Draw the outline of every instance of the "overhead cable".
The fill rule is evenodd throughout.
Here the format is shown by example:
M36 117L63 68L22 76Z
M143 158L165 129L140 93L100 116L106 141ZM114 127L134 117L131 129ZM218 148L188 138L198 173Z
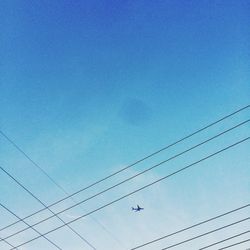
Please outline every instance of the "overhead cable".
M1 166L0 165L0 170L3 172L23 189L36 200L53 214L53 218L54 216L57 217L63 224L63 225L67 226L70 230L80 238L89 246L93 249L96 250L96 248L89 242L83 237L75 230L61 218L49 208L46 206L44 202L43 202L28 189L21 183L12 175ZM33 226L29 225L26 222L25 224L29 226L25 229L33 228ZM23 218L22 221L24 222ZM20 219L22 218L17 218Z
M6 240L0 237L0 241L4 241L7 245L11 246L12 248L17 250L19 249Z
M83 215L79 216L72 220L66 223L67 224L71 224L81 219L107 207L134 194L166 179L169 178L174 175L192 167L193 166L206 160L225 151L238 145L250 139L250 137L247 137L230 145L222 149L203 158L178 170L172 173L146 185L120 197L120 198L114 200ZM49 234L60 229L64 227L66 225L61 225L43 234L45 235ZM22 246L37 239L41 237L42 236L38 236L21 244L16 247L18 247ZM45 221L53 217L54 217L54 215L49 218L47 218L36 223L31 226L34 226L40 224ZM21 230L15 234L12 235L5 238L6 239L11 237L23 231L25 231L25 229ZM62 213L62 211L58 213L56 213L57 215L61 213Z
M249 239L238 242L224 247L218 249L218 250L222 250L230 248L234 246L242 244L246 242L250 241L250 237Z
M92 199L100 195L105 193L110 190L115 188L141 175L158 167L163 164L168 162L195 149L196 148L201 146L225 134L249 122L250 120L250 119L248 119L218 134L187 149L165 160L146 169L112 186L99 192L98 193L87 198L82 201L78 202L77 202L65 210L63 211L65 211L80 205L87 201ZM65 200L83 191L83 190L74 193L49 205L23 218L24 219L30 218L31 217ZM18 223L20 221L17 221L0 229L1 232L3 230Z
M18 250L18 248L17 248L13 245L7 241L2 239L0 236L0 240L4 240L3 241L14 249Z
M191 229L201 225L209 222L220 218L230 214L249 207L250 205L249 203L245 205L232 210L228 211L224 213L211 218L207 219L195 224L185 228L179 230L160 237L151 241L145 243L137 246L133 248L131 248L131 250L135 250L151 244L159 241L170 237L183 232Z
M250 230L243 232L232 236L224 239L220 241L218 241L214 243L204 247L200 248L199 250L203 250L216 245L232 239L235 238L236 238L245 234L250 233Z
M217 120L199 129L168 145L148 155L143 158L138 160L131 164L105 177L79 190L69 195L67 191L61 186L42 168L26 153L8 136L1 130L0 129L0 134L7 140L21 153L35 166L39 169L60 189L67 195L66 197L55 202L48 206L49 207L50 207L59 203L65 200L74 196L79 193L92 187L120 173L148 159L155 155L159 154L160 152L164 151L197 134L223 121L249 108L250 106L250 105L247 105L243 107ZM20 221L16 221L7 226L0 229L0 231L1 231L19 222ZM24 218L22 219L24 219L28 218L40 212L45 210L43 209L40 210Z
M27 225L27 226L33 230L42 237L55 247L60 250L64 250L55 243L48 238L44 235L43 235L37 230L33 227L29 225L26 221L22 220L17 214L12 211L4 205L1 203L0 202L0 206L3 208L18 219L21 219L21 221ZM12 247L16 248L13 246L12 246Z
M172 248L180 245L191 241L204 236L221 230L232 226L246 221L250 219L250 217L248 217L226 225L215 229L202 234L196 236L185 240L169 246L162 248L162 250L164 250Z
M248 120L239 124L212 137L184 151L157 164L153 166L126 179L114 185L87 198L81 201L76 203L73 205L69 207L64 209L57 213L57 215L62 213L73 208L86 202L87 201L92 199L118 186L143 174L150 170L151 170L179 156L189 151L218 137L250 121ZM50 219L51 218L55 217L53 215L46 218L42 221L43 222ZM39 224L42 222L41 221L37 223ZM27 228L22 229L25 230L29 228ZM0 165L0 169L2 168ZM46 209L45 207L44 211Z
M211 123L180 139L148 155L143 158L138 160L131 164L125 167L98 181L85 188L86 189L103 181L127 169L151 157L175 145L199 133L208 128L213 126L218 123L247 109L250 107L250 105L247 105L243 107L219 119ZM39 169L60 189L65 193L67 193L67 191L54 180L45 170L41 167L26 153L5 133L1 130L0 129L0 134L7 140L21 153L34 165Z

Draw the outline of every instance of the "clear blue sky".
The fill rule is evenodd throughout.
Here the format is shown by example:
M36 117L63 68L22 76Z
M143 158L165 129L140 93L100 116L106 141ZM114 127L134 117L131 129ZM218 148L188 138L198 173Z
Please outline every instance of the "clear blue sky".
M250 5L249 1L104 1L33 1L3 0L0 4L1 13L0 20L0 128L61 185L70 193L110 173L241 107L249 104L250 96L250 30ZM250 193L249 180L249 141L231 151L203 164L204 168L196 168L95 214L91 218L77 222L74 226L99 249L123 250L198 221L249 202ZM249 125L247 124L237 130L170 164L155 170L129 184L63 216L67 219L81 214L166 174L249 135ZM0 137L0 165L15 176L47 204L65 196L52 183L5 140ZM145 168L242 121L249 118L250 111L248 110L179 146L172 149L91 190L78 198L82 198ZM41 207L0 172L0 201L22 217ZM65 229L53 235L58 243L66 249L90 249ZM43 240L26 245L23 249L54 249ZM0 227L15 219L0 209ZM146 208L139 216L131 214L130 207L138 203ZM25 234L11 240L18 244L31 236ZM49 225L40 228L44 232L54 225ZM195 249L190 244L182 249ZM207 242L219 239L210 237ZM140 229L141 235L135 234ZM202 243L197 241L197 248ZM6 250L8 246L0 245ZM162 246L168 245L167 240ZM66 234L69 240L64 240Z

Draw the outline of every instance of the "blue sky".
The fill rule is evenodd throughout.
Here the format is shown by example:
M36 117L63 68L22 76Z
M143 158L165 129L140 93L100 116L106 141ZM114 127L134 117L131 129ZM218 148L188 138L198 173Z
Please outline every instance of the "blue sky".
M0 80L0 128L61 185L70 193L122 167L241 107L248 105L250 100L249 1L69 1L15 1L0 2L1 13ZM249 143L249 141L202 164L205 168L196 168L110 207L74 224L98 249L127 249L136 245L221 212L243 205L249 201ZM249 135L249 125L247 124L234 131L169 164L169 169L163 166L112 192L63 216L67 219L81 214L166 174ZM15 176L47 204L65 195L1 136L0 141L0 164ZM249 109L178 146L83 194L79 199L117 182L219 132L249 118ZM1 197L0 201L22 217L42 207L1 173L0 178ZM83 243L64 229L50 237L68 249L82 249ZM54 249L43 240L26 245L23 249ZM130 213L130 207L140 202L146 209L138 216ZM0 227L15 219L0 209ZM18 238L12 238L13 244L29 238L29 234L24 234ZM52 223L40 229L45 232L51 227ZM218 238L214 236L206 240L210 242ZM141 235L133 233L141 229ZM197 248L203 242L197 242ZM65 235L72 238L65 240ZM3 244L3 249L10 249ZM162 246L169 245L167 241Z

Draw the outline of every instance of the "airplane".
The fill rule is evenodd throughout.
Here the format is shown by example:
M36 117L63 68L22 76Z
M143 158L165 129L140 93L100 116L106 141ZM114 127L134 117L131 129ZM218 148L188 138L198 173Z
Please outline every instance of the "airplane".
M132 207L132 211L139 212L137 211L144 210L144 208L141 208L138 204L136 208Z

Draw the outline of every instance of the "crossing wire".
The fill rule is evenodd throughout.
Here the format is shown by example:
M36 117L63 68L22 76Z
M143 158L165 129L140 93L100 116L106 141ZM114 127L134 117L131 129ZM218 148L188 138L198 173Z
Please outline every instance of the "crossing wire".
M147 172L148 171L153 169L157 167L162 164L174 159L175 158L196 148L224 134L250 121L250 120L247 120L237 125L220 133L190 148L163 161L141 172L114 185L96 194L89 197L84 200L77 203L59 212L60 213L64 212L77 206L104 193L118 186ZM48 217L47 219L51 218L52 217ZM45 207L42 211L46 209ZM28 217L27 215L26 219Z
M177 243L161 249L164 250L172 248L183 244L191 241L204 236L210 234L224 229L232 226L246 221L250 219L250 217L246 217L248 218L245 218L241 220L239 220L235 222L228 224L219 228L217 228L213 230L207 232L196 236L183 241Z
M185 150L155 165L128 178L94 195L89 197L82 201L78 202L66 209L67 210L68 210L77 206L104 193L112 189L141 175L159 166L176 158L198 147L227 133L249 122L250 120L248 119L214 136ZM51 207L69 198L79 192L76 192L71 195L55 202L47 206L48 208ZM43 208L23 218L24 219L30 218L30 217L35 215L47 209L47 208ZM0 231L5 229L19 222L20 221L17 221L1 229Z
M29 194L36 200L41 204L53 214L53 218L54 216L56 217L66 226L73 232L78 236L89 246L93 249L96 250L96 248L89 242L76 231L61 218L49 208L46 206L44 202L43 202L28 189L21 183L12 175L1 166L0 165L0 170L3 172L16 183ZM25 221L26 226L27 225L29 226L25 229L33 228L34 230L33 226L28 225ZM24 221L23 218L22 221Z
M14 249L18 249L17 250L19 249L17 248L6 240L0 237L0 241L3 241Z
M246 242L250 241L250 239L246 239L248 240L245 240L235 243L231 245L226 246L219 249L217 250L222 250L233 247L234 246L242 244Z
M17 214L12 211L4 205L1 203L0 202L0 206L3 208L18 219L21 219L21 221L31 228L42 237L50 243L55 247L60 250L64 250L60 247L55 243L45 236L40 233L39 231L32 227L26 222L20 218ZM13 245L12 247L14 247Z
M193 166L198 164L210 158L223 152L240 144L250 139L250 137L247 137L230 145L222 149L203 158L178 170L172 173L146 185L129 193L102 206L95 209L68 222L65 224L71 224L81 219L107 207L134 194L151 186L175 175L176 174L181 172L192 167ZM55 231L59 230L59 229L64 227L66 225L61 225L43 234L46 235ZM41 237L42 236L38 236L25 242L17 246L18 247L22 246L37 239ZM47 219L41 220L41 221L34 224L31 226L35 226L49 219L48 217ZM5 238L6 239L11 237L21 232L21 229L20 231L12 235ZM58 213L56 213L57 215L61 213L62 211ZM51 216L50 218L54 217L55 216Z
M234 238L236 238L245 234L249 233L250 231L250 230L243 232L232 236L224 239L220 241L218 241L214 243L204 247L203 247L198 250L203 250L216 245L226 241L230 240Z
M156 239L140 245L133 248L130 250L135 250L146 246L156 242L170 237L183 232L191 229L201 225L209 222L220 218L246 208L250 206L249 202L248 204L245 205L232 210L228 211L224 213L200 222L185 228L179 230L161 237L160 237Z
M53 203L47 207L50 207L59 203L67 199L71 198L77 194L86 190L112 177L148 159L158 154L163 151L172 147L205 130L231 117L249 108L250 106L250 105L247 105L243 107L217 120L199 129L168 145L148 155L143 158L138 160L131 164L105 177L71 194L70 194L61 186L42 168L33 160L9 137L1 130L0 129L0 134L7 140L21 153L35 166L39 169L59 188L67 195L66 197ZM16 221L0 229L0 231L1 231L20 222L21 221ZM25 219L30 217L40 212L45 210L46 209L42 209L30 215L22 219ZM74 203L76 203L74 199Z

